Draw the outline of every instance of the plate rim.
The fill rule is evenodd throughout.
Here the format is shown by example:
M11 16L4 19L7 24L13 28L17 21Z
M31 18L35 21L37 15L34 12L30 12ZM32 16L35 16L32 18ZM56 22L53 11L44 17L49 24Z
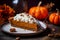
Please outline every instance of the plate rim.
M45 22L39 21L45 24L46 25L46 29L42 30L43 31L38 31L34 33L16 33L8 32L3 30L4 25L8 24L9 22L5 24L2 25L1 31L5 33L17 36L17 35L20 36L31 36L41 33L47 29L47 24Z

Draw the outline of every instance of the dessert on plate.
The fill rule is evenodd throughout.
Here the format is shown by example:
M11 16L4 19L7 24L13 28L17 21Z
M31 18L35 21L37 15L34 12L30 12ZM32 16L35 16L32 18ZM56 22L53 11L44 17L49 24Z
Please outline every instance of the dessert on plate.
M17 27L29 30L37 31L38 29L37 22L36 24L37 20L36 19L27 13L20 13L16 15L17 16L11 17L9 19L9 23L10 21L11 26L16 27Z

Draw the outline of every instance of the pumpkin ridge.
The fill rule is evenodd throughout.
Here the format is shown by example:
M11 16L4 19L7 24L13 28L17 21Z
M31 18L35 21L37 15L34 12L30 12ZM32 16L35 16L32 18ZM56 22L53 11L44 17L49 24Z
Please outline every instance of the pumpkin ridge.
M35 17L41 19L42 19L41 16L42 18L41 14L41 10L39 8L38 11L36 11L37 9L35 11Z
M50 15L49 19L51 23L54 23L55 13L54 13Z
M33 13L32 13L35 18L35 10L37 9L34 9Z
M53 22L54 25L55 16L56 16L54 12L54 17L52 22Z
M60 17L56 15L54 19L54 24L58 24L58 17Z
M42 10L43 9L40 9L40 13L42 17L43 20L44 16L43 18L44 15L42 14L44 14ZM45 10L44 9L44 11L45 11Z

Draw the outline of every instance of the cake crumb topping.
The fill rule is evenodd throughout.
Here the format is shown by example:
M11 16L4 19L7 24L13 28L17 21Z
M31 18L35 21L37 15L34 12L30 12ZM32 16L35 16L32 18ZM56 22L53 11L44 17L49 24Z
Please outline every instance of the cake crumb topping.
M17 14L14 18L14 20L20 21L18 20L25 22L34 23L35 22L36 24L36 19L30 15L26 13L21 13Z

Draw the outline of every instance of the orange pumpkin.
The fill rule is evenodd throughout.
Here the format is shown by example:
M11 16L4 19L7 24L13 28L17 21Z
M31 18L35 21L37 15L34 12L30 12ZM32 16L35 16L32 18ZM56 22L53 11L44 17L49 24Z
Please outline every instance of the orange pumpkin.
M50 22L57 25L60 25L60 15L58 11L56 12L54 12L50 14L49 19Z
M39 6L30 8L29 13L29 14L38 19L41 20L45 19L48 15L48 11L46 7L38 5ZM40 3L39 2L39 4L40 4Z

